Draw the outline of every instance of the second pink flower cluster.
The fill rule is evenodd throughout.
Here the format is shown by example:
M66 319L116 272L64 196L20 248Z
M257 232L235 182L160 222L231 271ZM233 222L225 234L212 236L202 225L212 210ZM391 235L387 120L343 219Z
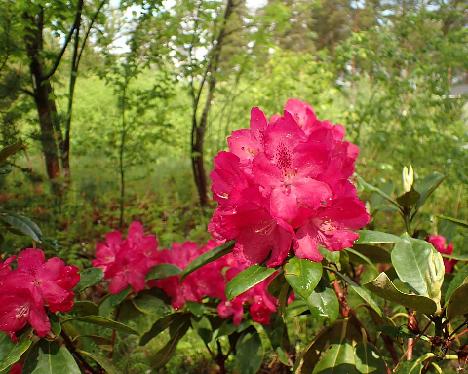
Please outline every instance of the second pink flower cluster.
M171 298L173 307L177 309L182 308L187 301L200 302L206 298L212 298L218 300L217 312L221 318L232 318L235 324L239 324L244 317L244 307L249 307L250 315L254 321L265 324L269 323L270 315L277 310L277 300L266 289L274 276L258 284L254 287L230 301L226 300L225 291L226 283L241 271L249 267L248 262L231 254L221 257L189 275L181 283L177 275L163 280L145 282L145 278L150 269L159 264L173 264L182 270L197 257L221 244L215 241L210 241L205 245L201 246L192 242L179 243L173 244L171 249L158 250L158 243L156 237L152 235L144 235L142 223L134 222L129 227L128 235L126 239L117 230L106 235L106 241L97 245L97 253L93 265L100 268L104 271L104 278L109 281L109 289L111 293L117 293L131 286L136 293L148 286L161 288Z

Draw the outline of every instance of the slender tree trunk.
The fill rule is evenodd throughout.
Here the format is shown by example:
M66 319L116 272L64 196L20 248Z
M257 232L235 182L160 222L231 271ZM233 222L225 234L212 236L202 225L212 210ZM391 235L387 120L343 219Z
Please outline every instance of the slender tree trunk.
M24 38L29 59L29 65L33 83L34 98L38 114L41 134L40 139L45 160L47 174L50 179L53 180L60 176L59 150L57 142L56 125L58 120L56 103L53 94L53 89L49 79L44 79L44 67L40 57L40 53L43 47L43 21L44 19L43 8L34 16L24 15L30 24Z
M67 110L65 118L65 134L60 140L60 153L63 175L68 183L70 179L70 165L69 161L70 139L70 133L72 114L73 102L75 87L78 71L78 65L79 47L80 39L81 17L84 2L81 0L78 2L77 15L76 13L74 28L75 26L74 35L73 51L72 55L69 82L69 89L67 101Z
M120 183L120 203L119 226L122 230L124 222L125 198L125 157L126 135L127 131L126 120L126 112L127 88L129 83L126 79L121 99L121 136L119 150L119 161Z
M208 204L208 196L207 179L204 162L204 147L205 135L208 123L208 118L211 108L216 86L216 73L225 35L226 24L233 10L234 4L232 0L228 0L226 6L218 35L212 48L210 59L207 68L206 76L208 80L208 88L207 97L199 123L197 120L197 109L199 101L195 99L194 103L192 123L191 150L191 157L193 174L199 197L200 205L203 207ZM203 83L199 90L203 89Z

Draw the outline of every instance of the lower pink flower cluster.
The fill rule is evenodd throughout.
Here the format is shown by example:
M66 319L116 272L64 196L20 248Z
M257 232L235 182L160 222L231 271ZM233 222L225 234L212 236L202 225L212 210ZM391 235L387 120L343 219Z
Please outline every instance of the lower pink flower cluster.
M80 279L77 267L65 265L61 258L55 257L46 260L42 249L28 248L21 251L17 258L13 256L0 263L0 311L0 331L4 331L14 338L16 333L21 330L28 324L32 326L38 336L43 337L49 334L51 326L47 312L68 312L73 308L74 300L74 294L73 289Z
M248 263L241 258L237 258L234 254L228 254L206 265L189 275L181 283L178 275L161 280L146 282L145 278L151 268L159 264L172 264L182 269L199 256L221 244L215 241L210 241L205 245L201 246L193 242L175 243L170 249L158 250L158 241L154 235L144 235L142 223L134 222L130 225L127 238L123 239L121 233L117 231L107 234L105 242L97 244L96 258L93 262L93 266L101 268L104 272L104 278L109 281L109 291L115 294L131 286L135 293L147 287L159 287L171 298L173 307L177 309L182 308L187 301L200 302L206 298L211 298L220 301L217 308L219 316L223 318L233 318L234 323L239 324L244 314L244 306L250 305L250 314L255 321L265 324L269 322L270 314L276 311L278 301L268 293L267 288L271 279L262 282L238 297L231 301L227 300L225 294L226 283L241 271L248 267Z
M248 267L248 263L231 253L206 265L190 274L181 282L177 276L153 282L156 286L162 289L171 297L174 308L181 308L187 301L200 302L206 298L218 299L219 303L217 307L218 315L223 318L232 318L235 324L239 324L244 317L244 306L249 306L250 315L254 321L264 324L268 324L270 320L270 315L277 311L277 300L267 290L269 284L275 275L262 282L230 301L226 300L225 291L226 284L240 272ZM200 246L193 242L177 243L173 245L171 249L160 250L160 262L173 264L183 270L189 263L202 254L214 248L222 243L211 240L205 246Z
M451 243L447 244L445 236L439 235L429 235L426 240L426 241L430 243L434 246L437 251L443 254L451 255L453 252L453 244ZM448 259L444 258L445 272L448 273L452 273L454 267L458 260L452 259Z
M126 288L130 285L136 293L144 289L146 283L145 278L149 270L158 263L158 245L157 238L153 235L145 235L141 222L134 221L129 228L126 240L119 231L114 231L106 234L104 242L97 244L96 258L93 262L93 266L103 269L104 274L104 278L109 281L109 291L114 294L118 293Z
M214 169L211 174L213 195L218 205L208 228L217 240L236 240L235 250L252 263L264 263L268 266L273 267L283 264L292 247L297 257L320 261L323 257L319 250L320 245L334 252L352 246L358 235L355 231L365 226L371 220L364 204L357 196L356 189L350 180L359 151L357 146L344 140L344 127L317 119L310 105L291 98L286 104L283 116L275 115L268 121L261 109L253 108L251 113L250 128L234 131L228 139L229 152L219 152L214 161Z

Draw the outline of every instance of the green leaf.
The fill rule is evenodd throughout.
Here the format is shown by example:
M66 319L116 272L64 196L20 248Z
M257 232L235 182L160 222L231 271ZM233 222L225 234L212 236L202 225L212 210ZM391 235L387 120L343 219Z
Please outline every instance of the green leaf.
M103 277L103 272L101 269L92 267L94 268L83 269L85 270L80 271L80 280L76 287L75 288L75 292L79 293L90 287L95 285L101 281Z
M19 361L21 357L28 349L32 345L32 340L26 337L15 344L10 344L5 340L10 338L1 332L0 339L0 344L7 347L4 350L3 347L0 347L0 372L8 369L12 365Z
M468 314L468 303L465 301L468 300L468 277L466 277L463 283L458 287L454 290L447 304L447 318L451 319L456 316Z
M309 308L308 304L305 300L301 299L296 299L286 307L286 317L289 318L293 318L300 315L309 310Z
M148 293L140 292L136 298L130 299L135 308L140 312L146 315L153 316L159 316L166 313L169 308L164 302L164 301L157 297Z
M378 304L374 301L372 296L370 292L368 290L357 284L351 284L350 287L353 291L357 293L369 306L381 317L383 316L382 312Z
M124 301L131 292L131 288L130 287L126 289L117 294L109 294L102 299L99 305L99 315L104 316L108 316L113 312L116 307Z
M0 152L0 164L5 162L8 158L17 153L21 150L24 149L24 145L20 142L19 142L7 146L1 149Z
M367 190L371 192L375 192L387 201L393 205L397 206L398 207L399 206L397 202L385 192L375 186L372 185L365 181L363 178L356 174L358 182L361 185Z
M352 249L360 254L365 256L369 259L374 263L391 263L391 259L390 252L380 246L368 244L355 244ZM349 260L360 261L359 263L367 263L367 259L362 261L351 256ZM352 255L355 253L351 251Z
M227 284L225 290L227 299L232 301L232 299L253 287L275 273L275 269L265 267L257 265L253 265L240 273L230 281Z
M420 194L412 188L407 192L397 198L397 201L401 206L410 208L411 207L415 206L418 201L420 198Z
M85 357L89 358L93 360L97 363L98 363L101 368L108 374L118 374L120 373L119 369L117 369L109 359L100 353L83 351L84 350L78 350L78 353Z
M384 243L394 244L400 242L401 238L397 236L390 234L376 231L366 230L358 230L359 238L356 242L356 244L386 244Z
M349 343L343 342L340 344L332 344L323 354L318 363L313 370L313 374L324 374L328 373L333 374L350 374L359 373L356 368L355 356L353 347Z
M231 252L233 247L234 247L235 243L234 241L229 241L217 247L212 250L205 253L198 257L193 261L185 268L181 274L181 280L185 279L188 275L205 265L216 260L217 259Z
M417 203L416 207L418 208L422 206L429 196L435 191L445 178L445 175L435 172L425 177L421 182L416 182L414 187L417 192L419 192L420 196Z
M424 241L410 238L406 233L398 244L397 242L391 253L392 263L400 280L409 284L419 295L426 296L434 300L438 304L440 304L441 296L441 287L444 279L445 269L442 257L434 248L431 244Z
M349 284L351 289L361 297L380 317L382 316L382 312L380 308L377 303L373 300L372 296L367 290L357 283L355 282L346 275L339 272L335 272L335 276L336 275Z
M159 264L154 267L150 270L146 276L146 281L163 279L180 274L181 270L177 267L175 265L169 264Z
M305 300L307 300L312 293L319 282L322 276L323 269L322 264L305 259L300 259L296 257L292 257L284 266L284 274L286 279L293 289L295 293Z
M468 275L468 265L464 265L463 267L456 272L453 278L450 282L446 292L445 294L445 298L446 304L450 299L452 294L454 290L460 286L465 280L465 279Z
M175 352L179 341L186 333L190 326L190 318L186 317L181 323L172 325L170 327L170 339L168 343L158 352L154 356L150 358L152 368L157 369L163 367L171 358Z
M256 374L260 368L263 358L264 353L260 337L256 331L252 332L250 329L240 337L236 344L236 352L234 365L236 370L236 372L244 374Z
M157 336L162 332L168 328L174 325L179 325L183 323L190 318L190 314L177 312L159 319L152 325L151 329L142 335L140 339L139 344L141 346L145 345L151 340Z
M64 346L60 346L55 342L50 342L45 340L41 340L27 357L24 364L23 372L33 374L61 374L65 373L70 374L81 374L81 372L73 357L68 350Z
M307 300L311 313L313 317L323 317L327 318L331 321L335 320L338 316L339 310L339 304L336 296L333 290L329 288L325 287L319 291L313 291L309 296Z
M97 315L99 310L98 306L94 303L89 301L76 301L73 308L72 312L77 315L82 316Z
M99 316L85 316L81 317L73 317L62 320L62 324L67 323L71 321L79 321L89 323L111 329L130 334L138 335L138 332L132 328L122 323L105 317Z
M35 242L41 242L42 238L42 233L40 229L33 221L28 218L16 213L8 212L0 212L0 220L4 222L9 228L14 229L16 233L31 237Z
M434 314L437 310L437 305L434 300L424 296L409 294L403 292L397 289L387 276L385 273L381 273L376 279L368 283L364 284L364 286L379 296L385 299L415 310L430 315Z
M387 372L386 367L385 361L380 357L370 345L365 343L361 343L356 346L356 367L360 373L374 373L378 374Z
M442 215L438 215L436 216L447 221L449 221L457 225L466 229L467 227L468 229L468 222L464 220L456 218L446 216Z

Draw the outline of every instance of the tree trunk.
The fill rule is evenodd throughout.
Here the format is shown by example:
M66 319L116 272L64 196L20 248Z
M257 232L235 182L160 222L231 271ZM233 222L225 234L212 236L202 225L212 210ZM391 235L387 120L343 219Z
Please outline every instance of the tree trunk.
M194 102L192 122L191 147L191 157L193 174L199 197L200 206L205 207L208 203L208 196L207 179L204 162L204 145L205 135L208 123L208 118L214 96L216 85L216 72L218 67L220 55L224 40L227 21L233 10L234 4L232 0L228 0L227 2L219 32L212 48L210 59L205 76L208 80L208 88L207 97L199 123L197 120L197 112L201 91L205 82L202 81L197 98Z
M44 79L44 67L40 57L40 53L43 47L43 23L44 19L43 8L34 16L25 14L24 17L28 21L29 25L26 31L24 38L29 59L29 65L33 83L33 88L34 98L38 114L41 134L40 139L45 161L47 174L50 180L54 180L60 176L60 172L59 151L57 141L56 127L58 118L56 104L53 95L53 89L49 79Z

